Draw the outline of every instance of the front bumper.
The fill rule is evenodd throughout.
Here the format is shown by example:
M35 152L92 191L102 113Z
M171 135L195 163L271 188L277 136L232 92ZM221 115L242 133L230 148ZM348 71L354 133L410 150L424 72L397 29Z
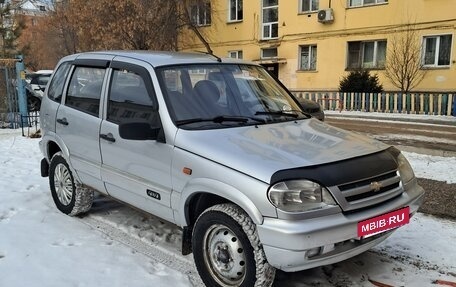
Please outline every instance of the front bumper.
M386 239L394 231L390 231L365 239L359 239L357 232L358 222L408 206L410 207L410 217L416 213L423 200L424 191L418 184L399 196L380 205L367 209L347 214L340 213L316 218L300 220L288 220L273 218L265 218L263 224L257 226L259 236L269 263L276 268L289 272L304 270L341 261L357 255L371 248Z

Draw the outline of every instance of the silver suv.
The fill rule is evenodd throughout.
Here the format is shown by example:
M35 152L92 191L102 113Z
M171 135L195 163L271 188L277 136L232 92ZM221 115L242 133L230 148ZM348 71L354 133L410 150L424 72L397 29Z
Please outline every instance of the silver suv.
M199 54L135 52L94 52L67 56L60 61L46 90L41 109L43 136L40 145L44 158L41 163L41 174L49 177L51 193L57 208L65 214L72 215L87 212L91 207L95 191L114 198L174 223L183 228L182 253L192 253L201 278L207 286L271 286L276 270L296 271L341 261L365 251L384 240L399 226L406 224L421 204L424 192L420 187L408 162L398 150L369 138L333 127L310 117L281 83L276 81L260 66L251 63Z

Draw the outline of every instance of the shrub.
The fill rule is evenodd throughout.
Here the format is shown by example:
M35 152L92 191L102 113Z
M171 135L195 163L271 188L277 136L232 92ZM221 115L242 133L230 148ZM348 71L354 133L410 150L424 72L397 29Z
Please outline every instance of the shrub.
M339 92L361 92L376 93L383 92L383 86L379 83L378 74L370 75L369 71L365 70L355 70L357 71L352 71L346 76L341 79L339 86Z

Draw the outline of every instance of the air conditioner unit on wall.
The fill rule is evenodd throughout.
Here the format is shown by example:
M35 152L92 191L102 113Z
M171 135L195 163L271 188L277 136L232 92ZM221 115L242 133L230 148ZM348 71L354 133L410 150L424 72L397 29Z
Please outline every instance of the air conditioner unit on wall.
M334 15L332 7L327 9L319 10L318 13L318 21L322 23L330 23L334 21Z

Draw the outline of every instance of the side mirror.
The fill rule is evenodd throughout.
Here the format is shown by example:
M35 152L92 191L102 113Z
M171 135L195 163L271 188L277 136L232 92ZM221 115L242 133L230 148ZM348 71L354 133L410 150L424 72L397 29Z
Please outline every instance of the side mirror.
M151 127L150 124L142 122L135 122L131 123L125 123L119 125L119 134L121 138L129 140L157 140L161 129L161 127Z

